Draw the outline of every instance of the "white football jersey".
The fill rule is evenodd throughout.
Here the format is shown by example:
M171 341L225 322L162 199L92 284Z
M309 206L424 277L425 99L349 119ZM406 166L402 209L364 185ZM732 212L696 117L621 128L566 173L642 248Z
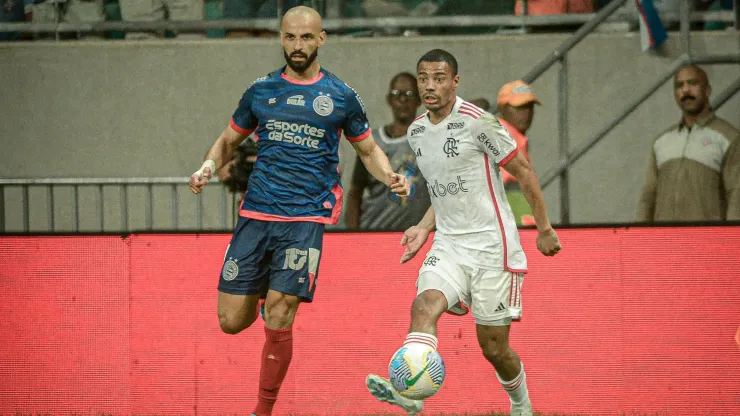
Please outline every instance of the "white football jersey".
M432 124L426 112L412 123L407 132L408 141L414 151L419 168L426 179L431 201L434 208L437 228L435 240L440 237L450 242L463 260L472 267L525 272L527 268L526 257L522 249L515 220L505 193L499 167L515 156L517 149L516 143L495 116L456 96L456 102L450 114L438 124Z

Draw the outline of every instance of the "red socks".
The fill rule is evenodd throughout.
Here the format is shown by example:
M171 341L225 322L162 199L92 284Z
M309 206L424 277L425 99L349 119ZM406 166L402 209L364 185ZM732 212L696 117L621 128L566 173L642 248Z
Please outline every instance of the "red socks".
M291 361L293 345L292 338L292 328L273 330L265 327L266 338L262 353L258 401L254 414L258 416L270 416L274 405L276 401L280 387L286 375Z

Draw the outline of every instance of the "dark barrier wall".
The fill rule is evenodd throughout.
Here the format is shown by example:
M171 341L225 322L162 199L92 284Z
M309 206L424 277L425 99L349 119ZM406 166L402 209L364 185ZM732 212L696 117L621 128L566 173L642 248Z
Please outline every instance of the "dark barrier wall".
M127 237L1 237L0 249L0 414L134 414L138 415L249 414L256 398L259 359L264 337L262 321L235 337L221 333L216 316L216 280L229 235L206 235L134 235ZM740 350L733 339L740 321L740 227L573 229L559 231L564 249L556 258L545 258L535 251L533 230L520 233L531 264L523 289L524 319L513 326L512 343L525 363L531 397L537 412L565 414L740 415ZM386 373L390 355L402 344L409 322L409 305L415 294L414 283L422 257L407 265L398 265L400 234L326 234L315 303L302 306L296 319L294 359L277 406L277 414L349 415L396 411L376 401L365 391L364 378L370 372ZM508 399L478 349L473 318L444 316L439 327L440 352L447 366L447 378L440 393L426 402L427 414L508 411Z

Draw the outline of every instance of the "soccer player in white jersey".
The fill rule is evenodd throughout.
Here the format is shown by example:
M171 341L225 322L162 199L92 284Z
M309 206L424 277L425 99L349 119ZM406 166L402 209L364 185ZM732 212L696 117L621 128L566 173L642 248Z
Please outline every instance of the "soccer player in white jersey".
M422 174L427 179L432 205L419 224L407 229L400 244L407 246L400 263L413 259L436 226L433 243L419 272L416 297L411 306L412 321L405 343L423 343L437 348L437 321L444 312L465 316L470 309L476 322L476 334L484 356L494 367L499 381L510 398L512 416L532 416L532 407L528 394L524 369L519 357L508 345L510 323L520 318L522 309L521 288L527 265L512 212L507 201L499 166L517 178L535 217L538 232L537 247L542 254L553 257L561 248L558 238L549 221L541 189L530 164L517 150L516 143L496 117L456 96L456 88L459 82L457 61L450 53L436 48L422 56L417 65L417 80L420 94L427 111L410 125L407 136ZM412 415L422 411L422 402L406 399L398 394L387 379L371 374L366 379L367 387L377 399L399 406Z

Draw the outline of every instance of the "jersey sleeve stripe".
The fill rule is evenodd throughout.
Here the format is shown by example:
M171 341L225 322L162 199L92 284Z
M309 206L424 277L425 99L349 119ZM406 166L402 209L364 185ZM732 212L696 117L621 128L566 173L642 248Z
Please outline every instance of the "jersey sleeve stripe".
M482 115L483 113L483 111L479 108L472 105L466 104L468 103L464 103L461 105L461 109L467 110L474 113L479 113L477 114Z
M457 113L467 115L473 118L474 119L478 119L480 116L480 114L473 113L465 110L463 109L461 109L457 111L459 112Z
M370 127L365 132L359 135L354 137L346 136L347 140L354 143L354 142L358 142L363 140L369 136L370 136L372 132Z
M515 149L510 153L497 164L500 166L502 166L509 162L510 160L514 158L519 151L519 149L518 148L514 148Z
M230 127L238 133L247 136L253 132L254 128L250 129L246 129L241 127L237 125L233 118L231 118L229 123Z

